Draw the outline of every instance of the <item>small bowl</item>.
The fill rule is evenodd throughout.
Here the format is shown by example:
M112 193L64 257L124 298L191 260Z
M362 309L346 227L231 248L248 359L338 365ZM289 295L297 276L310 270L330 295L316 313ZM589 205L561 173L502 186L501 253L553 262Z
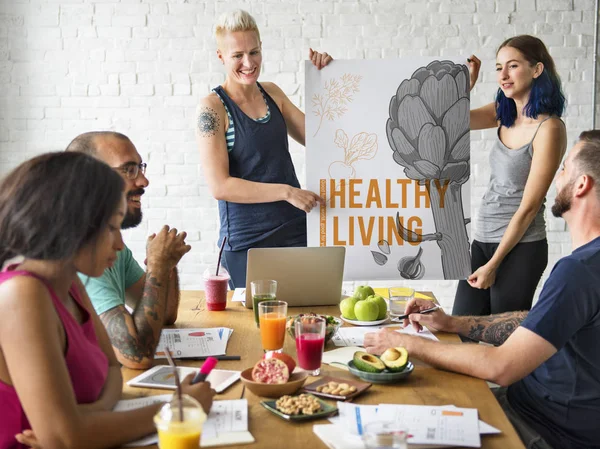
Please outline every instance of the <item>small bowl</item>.
M335 324L327 324L326 328L325 339L325 345L333 338L343 323L343 321L337 317L333 317ZM300 315L290 316L287 319L286 328L289 335L295 340L295 329L294 322ZM318 315L325 318L327 317L324 315ZM303 315L308 315L307 313Z
M256 382L252 380L252 372L253 368L249 368L241 372L241 380L248 389L253 393L258 396L272 398L278 398L284 395L291 395L300 389L303 385L308 377L308 372L301 372L293 373L285 384L269 384Z

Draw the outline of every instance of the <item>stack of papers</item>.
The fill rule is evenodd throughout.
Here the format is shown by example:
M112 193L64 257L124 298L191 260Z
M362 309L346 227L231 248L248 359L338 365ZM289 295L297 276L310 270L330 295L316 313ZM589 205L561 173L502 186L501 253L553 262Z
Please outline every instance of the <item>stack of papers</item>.
M256 441L248 430L248 404L246 399L240 400L227 400L214 402L206 422L204 423L201 436L200 447L210 447L223 445L252 443ZM161 395L135 399L119 401L113 411L127 411L161 402L167 402L171 400L171 395ZM130 443L126 447L133 447L146 446L159 443L157 434L153 434Z
M166 358L165 351L165 347L169 348L174 358L188 358L205 356L226 355L227 342L234 329L222 327L218 328L209 328L203 329L199 328L181 329L163 329L160 338L155 355L155 359Z
M407 429L410 436L408 442L411 448L425 447L429 448L458 446L465 447L481 447L480 434L489 434L500 433L500 431L478 419L477 409L459 408L452 405L444 406L429 406L382 404L377 406L369 405L358 405L338 402L339 417L330 419L335 424L321 425L314 425L313 430L330 449L360 449L364 448L361 438L362 434L369 423L378 421L397 422Z
M440 341L437 337L427 329L425 328L420 332L415 331L412 326L408 326L405 328L399 328L398 325L383 325L379 326L347 327L340 327L332 340L336 346L364 346L364 336L366 333L375 332L387 327L395 327L397 332L411 335L415 335L424 338L430 339L436 341Z

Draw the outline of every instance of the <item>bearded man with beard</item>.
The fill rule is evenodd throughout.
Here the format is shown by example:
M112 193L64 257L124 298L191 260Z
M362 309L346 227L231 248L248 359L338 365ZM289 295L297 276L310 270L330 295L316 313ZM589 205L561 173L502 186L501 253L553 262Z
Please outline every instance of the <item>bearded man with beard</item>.
M432 329L456 333L491 345L468 344L456 345L440 343L388 330L365 334L364 345L369 353L381 354L386 348L404 346L411 355L435 367L489 380L501 385L494 393L527 448L544 449L600 449L600 352L597 347L600 336L600 130L582 132L578 142L569 153L555 180L558 193L551 211L555 216L565 218L572 239L573 253L556 262L532 311L518 311L486 316L450 316L439 310L427 315L418 312L433 306L429 301L414 299L407 304L406 313L410 314L404 325L411 323L419 331L424 324Z
M90 278L79 274L95 309L106 328L117 357L122 365L135 369L146 369L152 365L154 355L163 326L172 324L176 321L179 302L179 286L176 266L182 256L192 248L185 243L186 233L165 225L158 233L149 235L146 252L146 272L140 267L127 246L119 253L116 261L98 278ZM75 138L67 147L67 151L84 152L106 163L124 178L127 203L127 212L122 224L122 229L132 228L140 224L142 218L141 197L149 183L145 175L146 166L130 139L121 133L104 131L84 133Z

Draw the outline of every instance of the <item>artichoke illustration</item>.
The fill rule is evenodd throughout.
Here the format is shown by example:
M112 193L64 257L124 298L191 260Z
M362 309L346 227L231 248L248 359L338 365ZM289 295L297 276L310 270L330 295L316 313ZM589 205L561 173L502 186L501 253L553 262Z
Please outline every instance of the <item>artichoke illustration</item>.
M427 235L419 235L407 230L397 221L398 232L408 241L420 241L435 240L441 249L442 266L445 279L463 279L470 271L469 245L466 224L471 220L465 219L462 204L462 185L468 180L470 173L469 110L469 74L466 66L447 61L434 61L427 66L417 69L410 79L404 79L391 100L386 128L388 141L393 152L393 160L404 168L405 175L427 187L430 198L436 233ZM439 187L447 185L446 195L442 196L434 183Z

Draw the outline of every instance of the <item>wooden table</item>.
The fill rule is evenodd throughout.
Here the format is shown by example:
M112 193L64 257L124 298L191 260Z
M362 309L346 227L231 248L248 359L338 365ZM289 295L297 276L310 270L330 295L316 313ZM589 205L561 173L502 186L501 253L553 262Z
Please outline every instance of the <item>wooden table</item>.
M459 407L478 408L480 419L501 430L501 434L482 437L482 449L518 449L524 446L485 382L468 376L438 370L416 361L414 371L405 381L394 385L373 385L369 390L355 399L354 403L363 404L395 403L424 405L442 405L453 404ZM241 355L241 361L220 361L218 367L222 369L242 370L254 365L263 355L260 340L260 334L254 322L253 311L245 308L239 303L229 302L226 311L210 312L206 310L203 291L187 291L183 293L176 327L229 327L234 329L228 344L227 353L231 355ZM329 423L325 420L296 423L286 422L270 413L259 404L262 399L247 390L245 396L249 404L249 429L257 442L252 447L269 448L326 448L325 444L313 433L312 426L316 423ZM291 308L288 315L311 312L339 316L338 306ZM164 394L165 390L135 388L124 385L124 399L160 394ZM242 391L242 382L238 382L214 399L239 399ZM323 364L321 374L356 379L347 371ZM295 357L295 343L287 336L284 351ZM141 373L136 370L121 368L125 382ZM453 334L437 333L441 341L459 342L458 337ZM201 362L186 361L184 366L199 366ZM330 341L326 350L335 348ZM307 383L317 379L308 377ZM230 447L250 447L246 445Z

